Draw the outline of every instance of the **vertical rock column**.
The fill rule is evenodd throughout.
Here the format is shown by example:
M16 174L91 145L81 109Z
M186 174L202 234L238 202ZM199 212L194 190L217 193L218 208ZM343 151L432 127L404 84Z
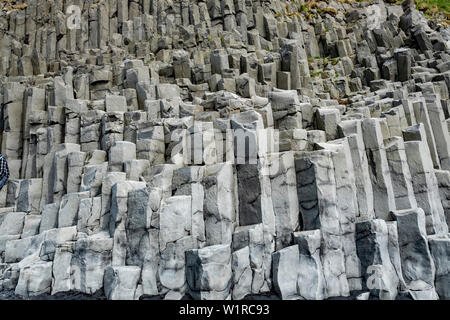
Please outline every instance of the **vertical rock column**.
M67 193L67 183L68 163L67 158L69 153L74 152L80 152L80 145L71 143L60 144L59 149L55 151L50 177L53 178L52 186L53 188L46 203L57 202L61 200L62 196Z
M126 265L127 247L127 237L126 226L128 215L128 193L133 190L145 188L146 187L145 183L141 182L122 181L113 185L112 189L109 230L110 235L114 240L114 244L112 252L112 266L121 266Z
M231 254L230 244L224 244L222 245L216 245L194 250L190 250L186 252L186 277L190 295L196 299L209 300L224 300L229 298L232 281Z
M434 286L435 276L435 267L428 244L425 222L425 215L422 209L418 209L399 211L393 211L393 216L397 222L398 238L403 276L410 294L414 299L421 300L438 299ZM410 262L415 260L415 264Z
M433 95L430 94L425 97L426 100L427 110L436 146L437 152L440 162L441 168L445 170L450 170L450 135L445 121L445 117L441 103L441 97L439 94Z
M231 263L233 276L232 277L233 284L232 295L233 300L237 300L242 299L248 295L252 292L251 288L252 282L252 269L251 269L249 256L250 254L249 247L245 245L245 247L235 251L232 254L232 261Z
M108 237L104 237L97 235L79 239L78 239L74 245L73 253L70 264L70 277L72 285L71 288L73 290L88 294L93 294L103 288L105 270L111 265L111 261L113 245L113 239Z
M360 120L348 120L340 122L339 126L339 130L341 130L343 135L347 137L351 155L351 158L355 172L355 177L356 193L358 204L358 208L357 217L369 219L374 217L374 204L372 188L367 157L363 138L361 122Z
M439 190L441 201L444 211L444 213L446 217L447 226L450 226L450 172L445 170L435 170L435 174L438 182Z
M136 159L136 145L133 143L125 141L117 141L112 144L109 150L108 155L108 171L113 171L124 172L124 163L129 160L132 160Z
M10 179L16 179L20 178L22 151L23 120L24 102L25 86L17 82L11 82L3 85L3 103L5 106L3 110L3 124L2 149L1 153L7 157L10 170Z
M111 208L111 202L112 188L116 183L126 181L126 174L122 172L108 172L103 178L102 184L101 197L101 206L102 204L100 219L100 229L103 231L109 231Z
M154 125L150 122L143 121L137 124L136 147L137 155L137 159L142 159L149 160L151 166L165 163L165 154L166 148L165 144L164 127L160 125Z
M65 134L64 139L65 143L69 143L80 144L80 124L81 114L88 111L87 106L87 100L68 99L65 103L65 112L66 116L65 123Z
M158 269L158 277L160 282L161 294L165 294L165 299L178 299L185 295L187 288L186 282L187 278L186 272L188 260L185 256L186 251L198 248L197 239L192 234L192 196L180 195L167 198L162 201L159 217L159 245L160 263Z
M104 114L102 118L102 149L108 152L113 144L117 141L123 141L124 121L124 112L115 112L111 111Z
M135 111L131 111L133 112L125 112L124 115L124 124L123 137L124 141L128 141L136 144L137 142L137 134L138 124L146 121L147 119L147 112Z
M23 150L21 170L21 177L28 178L32 178L36 176L32 173L35 173L36 145L35 136L31 137L31 131L32 123L39 124L46 120L45 113L45 89L35 88L27 88L25 95L25 109L24 118L23 141Z
M442 237L430 236L428 239L429 246L436 270L435 279L435 287L440 299L442 300L446 300L450 299L450 289L449 285L450 281L450 239Z
M413 178L412 182L414 192L418 207L423 209L425 216L427 234L433 234L448 233L448 228L439 193L438 182L435 175L429 151L425 141L409 141L405 143L405 150L410 171Z
M360 262L356 252L355 237L355 225L358 207L355 179L355 173L351 157L351 153L347 138L336 140L329 143L318 143L316 148L330 150L334 169L336 184L336 203L338 212L340 227L340 234L342 235L343 249L345 257L346 274L350 291L355 290L361 290L361 285L360 280L361 276L360 271Z
M159 261L159 216L158 211L160 207L161 194L161 190L157 188L152 188L148 189L137 189L129 192L128 201L128 214L126 224L126 229L127 245L126 264L136 266L142 267L142 288L143 294L154 295L158 294L158 285L157 276Z
M381 219L375 219L370 221L358 222L356 225L356 245L359 258L361 262L361 273L363 277L362 288L370 290L371 294L383 300L393 300L397 295L397 291L399 280L389 255L388 238L388 228L385 221Z
M280 130L280 151L290 150L291 148L292 139L294 139L294 130L302 128L302 120L301 105L298 98L297 92L294 90L277 90L269 93L270 106L273 116L274 127Z
M286 40L286 41L281 49L281 71L285 71L290 73L290 89L300 89L302 85L301 82L299 61L302 53L300 49L301 48L297 41L299 40Z
M101 150L101 128L104 111L100 110L90 110L86 112L82 112L80 122L80 138L81 150L85 152L90 151L97 150Z
M385 140L387 161L389 166L395 199L396 208L399 210L410 209L417 207L417 203L414 194L411 175L407 161L403 139L398 137L394 137L387 140Z
M369 167L369 171L372 183L372 188L374 196L374 208L376 217L387 220L389 216L389 211L395 210L395 198L385 149L379 120L371 118L363 120L362 125L363 135Z
M270 187L270 195L273 207L273 214L275 218L275 250L279 250L290 245L292 241L292 235L299 227L299 205L296 187L296 179L293 152L286 152L282 153L272 153L267 155L268 167L268 175Z
M413 108L415 117L420 126L423 126L423 130L424 134L420 134L422 138L426 139L430 153L434 168L439 169L441 168L439 158L437 151L435 138L433 133L433 129L430 121L427 104L424 98L419 98L413 101Z
M227 163L208 166L205 167L202 183L204 189L203 212L205 223L206 246L220 244L231 243L232 239L232 235L236 222L237 217L236 198L236 190L237 184L232 164Z
M234 151L236 167L237 181L237 185L239 197L239 225L243 226L247 225L256 224L262 222L262 186L259 178L258 165L258 131L264 128L261 114L254 111L249 111L232 116L231 127L233 131L234 139Z
M51 167L44 164L48 163L53 160L53 156L56 148L62 143L64 142L64 135L65 113L63 107L48 106L48 124L47 128L41 128L36 131L37 139L37 149L36 170L39 177L44 177L47 171L51 169ZM44 184L46 183L44 178Z
M275 248L272 233L268 232L266 227L260 224L259 224L240 227L236 227L233 236L232 248L235 254L247 247L249 248L249 257L252 274L251 286L250 291L254 294L269 292L272 284L272 254Z
M192 202L191 206L192 212L192 227L191 234L197 239L199 247L203 247L206 239L205 236L204 205L204 188L201 183L204 175L204 166L190 166L174 170L172 180L172 188L174 196L181 195L187 195L191 196Z
M297 288L298 294L303 298L314 300L320 300L324 298L325 288L325 281L323 272L323 268L320 257L321 238L321 234L320 230L315 230L311 231L305 231L294 233L295 242L298 246L299 252L299 260L300 268L298 269Z
M325 297L340 296L349 296L349 288L347 279L345 275L345 258L342 241L337 204L336 185L336 181L334 175L334 168L330 151L321 150L313 152L299 152L295 153L295 164L297 183L297 188L302 225L302 230L311 230L320 229L322 234L321 250L323 267L326 284Z

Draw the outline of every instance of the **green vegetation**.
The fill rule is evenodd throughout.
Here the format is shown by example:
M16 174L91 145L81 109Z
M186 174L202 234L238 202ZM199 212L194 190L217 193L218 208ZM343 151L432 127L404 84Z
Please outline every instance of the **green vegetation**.
M416 0L416 8L424 13L426 17L431 18L435 18L441 20L445 26L450 26L450 1L446 0Z
M310 77L322 76L320 75L324 72L321 70L320 70L316 72L312 72L311 70L310 75Z
M415 0L416 6L417 9L423 12L426 17L430 19L436 19L440 21L445 26L450 26L450 0ZM400 5L404 0L384 0L386 3ZM348 3L353 1L362 2L366 2L371 0L337 0L340 2Z

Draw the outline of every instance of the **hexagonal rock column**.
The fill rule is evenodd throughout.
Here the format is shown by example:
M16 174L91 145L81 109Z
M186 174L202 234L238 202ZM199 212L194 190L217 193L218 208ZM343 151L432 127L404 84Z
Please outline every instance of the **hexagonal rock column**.
M296 187L297 183L295 173L294 159L293 152L285 152L281 153L274 153L268 154L266 158L268 166L267 176L269 180L270 194L273 210L273 215L275 218L275 245L276 251L284 247L289 246L292 241L292 233L298 230L299 226L299 218L298 211L299 205ZM264 214L263 219L264 223L269 224L266 220Z
M17 211L37 213L41 212L40 211L40 206L42 186L42 179L29 179L21 180L17 202L16 207Z
M283 300L298 299L299 295L297 289L298 274L300 269L299 254L299 249L298 245L294 245L282 249L274 253L272 257L272 264L273 274L274 288L277 293Z
M81 179L83 171L83 167L87 156L87 152L81 152L75 151L68 154L67 159L68 163L67 186L67 193L78 192L80 191Z
M435 287L440 299L443 300L450 300L450 238L446 237L430 236L428 238L428 243L430 248L431 254L433 258L436 270Z
M369 219L374 217L374 204L372 188L367 157L364 144L362 131L361 120L344 120L339 125L339 130L342 131L342 135L347 137L351 155L351 158L355 172L356 193L358 204L358 209L357 216Z
M115 141L111 147L108 154L109 164L108 171L114 171L123 172L123 166L124 162L128 160L132 160L136 159L136 145L133 143L125 141Z
M403 277L406 283L407 288L412 297L417 300L426 299L437 299L438 297L434 286L435 278L435 267L428 244L425 222L425 215L423 209L419 208L410 210L396 211L392 212L392 216L397 222L398 237ZM413 263L410 261L416 261Z
M295 152L295 165L297 181L297 188L302 225L303 230L311 230L320 229L323 240L321 244L321 255L324 272L325 280L327 284L325 297L340 296L349 296L349 288L347 279L345 275L345 257L343 247L342 233L340 228L339 217L337 206L336 183L334 173L334 168L331 156L331 152L327 150L321 150L312 152Z
M442 204L439 193L438 182L435 175L429 151L425 141L410 141L404 143L408 163L411 175L415 179L412 179L413 188L416 200L419 208L422 208L425 214L427 234L443 234L448 232L448 229Z
M376 217L387 220L390 210L395 210L395 198L388 164L379 119L370 118L368 119L364 119L362 123L363 135L369 167L370 168L369 172L372 183L372 189L374 197L374 208Z
M159 283L158 287L162 293L166 294L166 299L182 298L186 292L185 259L185 251L198 248L197 238L192 235L192 201L191 196L181 195L171 197L164 199L161 203L161 208L159 212L159 257L158 274L155 279L159 279Z
M211 300L223 300L229 298L232 281L231 256L231 249L229 245L216 245L194 250L190 250L186 252L186 276L189 293L194 299Z
M245 245L245 247L236 251L232 253L232 260L233 286L232 296L233 300L239 300L252 293L252 270L250 265L249 252L249 247Z
M54 155L53 159L53 163L51 167L51 171L48 173L53 177L53 181L47 181L49 187L48 202L43 203L41 198L41 206L46 203L59 202L64 194L66 194L67 186L67 157L69 153L73 152L80 151L80 145L71 143L65 143L58 146ZM45 190L45 180L43 183L43 190ZM44 176L44 180L48 177ZM42 191L42 195L46 194Z
M237 186L236 177L232 165L228 163L224 163L205 167L202 183L204 190L203 214L205 223L205 227L206 245L214 245L218 244L231 243L232 239L232 235L237 217Z
M267 227L262 224L255 224L257 225L242 226L236 227L236 228L233 234L232 249L236 252L246 247L249 247L249 256L252 272L251 293L256 294L270 291L272 280L271 274L272 266L272 258L271 256L275 247L272 234L267 231ZM239 256L243 255L240 251Z
M386 150L386 155L391 175L391 179L395 198L396 208L399 210L408 209L417 207L417 203L414 194L411 175L407 161L404 143L402 138L396 137L392 137L392 138L385 140Z
M110 216L109 233L114 240L114 245L112 253L112 265L116 266L125 265L126 257L126 244L127 246L126 228L125 228L128 215L128 193L133 190L145 188L146 186L145 182L125 181L121 181L113 185L112 190Z
M435 170L435 174L438 182L440 198L441 198L441 202L443 207L446 218L447 225L450 226L450 172L446 170Z
M320 230L314 230L310 231L294 232L294 242L298 245L299 251L299 265L297 283L297 290L299 295L303 298L310 300L320 300L324 298L325 294L325 280L323 272L323 266L320 258L321 234Z
M88 110L88 111L81 113L80 128L80 142L82 151L90 151L98 149L101 149L100 136L101 138L101 124L102 118L105 112L101 110Z
M49 293L50 291L52 280L52 262L46 262L37 260L37 263L32 264L20 269L20 274L17 285L15 290L15 294L26 297L31 296L35 296L46 293Z
M441 97L439 94L433 95L428 93L425 97L427 106L426 110L427 110L431 126L433 133L437 151L440 162L441 168L445 170L450 170L450 137L445 120L445 117L441 103Z
M138 284L140 277L141 272L141 268L137 266L110 266L105 270L104 279L104 288L106 297L110 300L136 300L140 297L136 296Z
M418 127L423 127L421 134L422 141L426 141L430 150L431 158L433 162L434 168L439 169L441 168L440 163L439 157L437 151L436 143L428 111L428 107L424 98L421 97L413 101L413 107L414 113L418 123Z
M390 258L388 244L388 229L385 221L381 219L376 219L368 221L360 222L356 223L356 245L359 258L361 262L362 288L370 291L371 295L375 296L383 300L392 300L396 298L399 281L394 267Z
M82 238L77 240L74 246L73 255L70 264L71 289L88 294L93 294L104 287L104 275L105 271L111 264L113 242L112 238L103 237L98 234L86 238Z
M343 248L345 255L346 274L349 284L350 290L360 290L361 286L360 281L361 276L360 271L360 262L356 252L355 237L355 223L358 210L357 195L357 190L355 182L355 175L353 163L351 157L351 153L347 138L343 138L326 143L320 143L316 144L316 149L321 149L330 150L334 169L336 184L337 207L338 211L341 234L342 234Z

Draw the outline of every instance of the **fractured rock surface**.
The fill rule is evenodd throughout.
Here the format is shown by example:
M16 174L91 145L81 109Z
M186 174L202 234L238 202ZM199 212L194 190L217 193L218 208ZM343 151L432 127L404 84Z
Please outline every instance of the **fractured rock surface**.
M0 4L0 151L8 160L11 176L0 194L0 291L26 298L73 295L132 300L150 296L165 299L241 299L276 294L279 298L316 300L340 297L363 299L450 299L450 42L449 29L428 20L407 0L401 5L390 5L378 0L367 2L334 1L298 2L283 0L107 0L67 1L31 0L13 10Z

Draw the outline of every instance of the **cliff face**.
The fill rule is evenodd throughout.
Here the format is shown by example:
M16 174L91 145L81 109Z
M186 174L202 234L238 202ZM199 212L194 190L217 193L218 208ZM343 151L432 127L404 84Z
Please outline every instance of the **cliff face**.
M242 299L250 295L274 294L283 299L325 299L335 297L379 298L450 299L450 101L450 31L426 20L410 1L394 6L381 2L324 2L223 0L136 0L64 1L30 0L24 5L9 3L0 14L1 153L7 157L12 176L0 193L0 290L26 297L72 293L112 299L137 299L144 296L159 296L166 299Z

